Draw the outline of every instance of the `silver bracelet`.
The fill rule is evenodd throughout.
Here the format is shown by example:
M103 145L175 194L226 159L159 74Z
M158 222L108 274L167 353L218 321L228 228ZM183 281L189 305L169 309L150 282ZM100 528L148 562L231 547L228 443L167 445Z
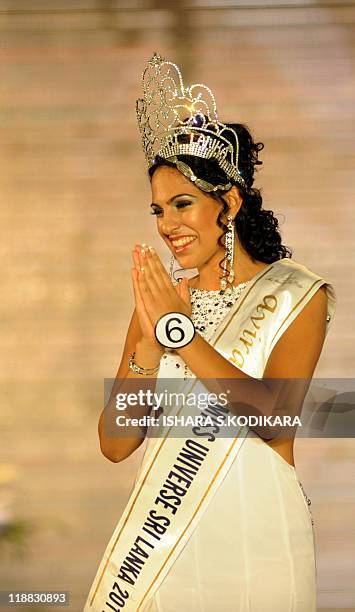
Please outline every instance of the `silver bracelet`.
M130 356L129 359L129 368L134 372L143 375L149 376L157 373L160 367L160 363L156 366L152 368L144 368L140 366L134 361L135 353L134 351Z

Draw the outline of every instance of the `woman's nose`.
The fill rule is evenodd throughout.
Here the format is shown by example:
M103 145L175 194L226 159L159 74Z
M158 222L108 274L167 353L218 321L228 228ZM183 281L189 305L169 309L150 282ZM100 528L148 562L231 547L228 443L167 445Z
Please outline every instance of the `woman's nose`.
M160 228L163 233L169 235L180 226L181 222L178 215L175 211L171 210L167 212L164 210L164 215L161 221Z

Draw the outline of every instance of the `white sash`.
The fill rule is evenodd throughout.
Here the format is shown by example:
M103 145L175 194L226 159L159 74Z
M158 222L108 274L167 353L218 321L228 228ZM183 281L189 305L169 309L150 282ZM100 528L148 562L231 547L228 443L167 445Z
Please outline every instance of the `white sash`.
M236 428L235 438L224 438L221 430L211 439L187 434L185 438L174 438L169 435L172 428L166 430L163 437L156 440L148 457L144 462L125 510L108 544L87 599L84 612L134 612L146 610L156 591L190 537L237 456L248 433L248 427ZM272 349L280 336L324 281L300 264L285 258L271 264L254 277L218 328L210 342L223 356L252 377L260 379ZM175 379L173 392L196 393L207 391L197 378L185 380ZM335 295L332 285L327 284L329 314L334 315ZM190 406L180 406L168 413L181 416L194 414ZM164 387L164 379L157 378L157 386Z

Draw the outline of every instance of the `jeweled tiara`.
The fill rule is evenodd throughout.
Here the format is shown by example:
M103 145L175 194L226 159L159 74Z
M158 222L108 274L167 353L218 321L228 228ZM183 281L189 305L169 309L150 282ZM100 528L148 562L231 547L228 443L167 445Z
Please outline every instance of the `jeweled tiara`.
M162 58L158 53L154 53L143 72L142 77L143 98L136 99L136 110L143 148L148 167L152 166L157 155L174 162L183 173L207 191L230 188L232 184L214 186L197 178L186 164L178 163L176 155L191 155L207 159L214 158L227 176L245 186L247 186L238 168L238 156L239 150L238 137L235 131L218 120L215 98L211 90L204 84L194 84L188 87L184 86L181 73L177 65Z

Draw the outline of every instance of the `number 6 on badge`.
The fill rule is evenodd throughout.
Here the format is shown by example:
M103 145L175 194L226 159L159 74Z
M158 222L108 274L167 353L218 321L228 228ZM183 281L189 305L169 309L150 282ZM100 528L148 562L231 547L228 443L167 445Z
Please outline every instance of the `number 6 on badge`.
M171 312L162 316L158 321L155 327L155 336L160 344L168 348L182 348L191 342L195 335L195 327L190 317L179 312Z

